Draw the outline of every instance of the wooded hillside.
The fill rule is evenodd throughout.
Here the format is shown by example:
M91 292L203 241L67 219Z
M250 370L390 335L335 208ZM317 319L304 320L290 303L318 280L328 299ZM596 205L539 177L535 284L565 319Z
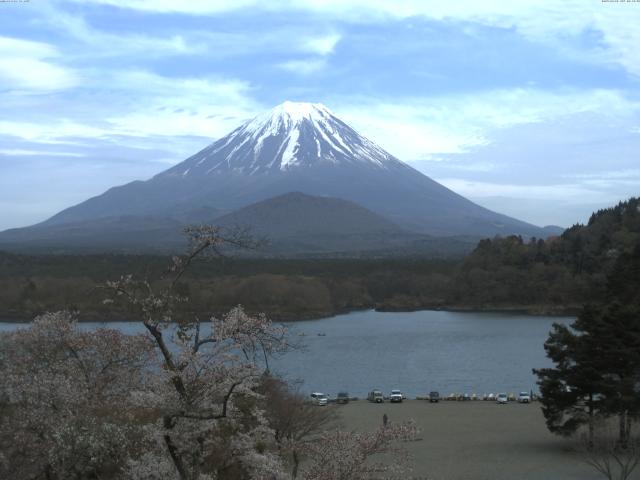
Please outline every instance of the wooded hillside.
M431 308L478 309L514 309L536 313L575 312L586 302L602 299L605 291L605 280L615 261L624 253L630 253L640 245L640 199L633 198L614 207L595 212L586 225L574 225L557 238L525 240L515 236L482 240L471 254L461 261L417 258L347 259L204 259L198 262L179 286L192 299L191 306L203 314L222 312L241 302L249 312L265 312L275 319L299 319L325 316L357 309L410 310ZM167 267L167 258L158 256L114 255L21 255L0 253L0 316L7 318L30 318L45 311L66 308L79 309L82 319L101 319L126 318L125 313L103 307L100 284L128 273L155 278Z

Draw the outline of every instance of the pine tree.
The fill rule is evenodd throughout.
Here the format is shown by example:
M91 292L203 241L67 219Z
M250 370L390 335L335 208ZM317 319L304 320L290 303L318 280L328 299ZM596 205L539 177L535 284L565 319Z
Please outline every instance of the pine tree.
M542 408L547 426L551 432L566 436L570 435L583 425L589 425L589 439L593 438L593 428L595 416L600 413L599 392L600 375L594 361L593 342L587 342L574 330L575 324L570 327L556 323L545 344L546 355L556 364L555 368L533 370L539 378ZM590 315L590 310L584 309L582 316Z
M542 395L543 413L550 431L564 435L570 435L583 425L589 425L590 438L592 438L595 416L608 417L617 416L619 420L619 443L624 446L629 438L632 419L640 417L640 303L638 295L640 288L640 246L631 253L621 255L617 260L613 271L608 280L607 302L603 305L585 306L575 322L570 327L555 324L545 344L547 355L554 363L556 367L535 370Z

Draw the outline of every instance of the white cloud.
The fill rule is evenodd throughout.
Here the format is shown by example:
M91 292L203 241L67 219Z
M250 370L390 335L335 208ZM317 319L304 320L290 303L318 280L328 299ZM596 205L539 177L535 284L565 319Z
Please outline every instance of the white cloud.
M453 2L426 2L422 0L407 0L400 2L391 2L384 0L302 0L293 2L296 6L334 15L341 18L348 18L353 21L380 20L385 17L398 18L421 16L441 21L464 21L505 28L514 28L524 36L536 42L549 43L558 48L572 50L565 45L567 38L579 35L589 29L601 32L604 48L589 52L584 56L585 60L598 61L620 65L635 75L640 75L640 57L637 53L637 47L640 43L640 4L633 2L610 2L575 0L565 0L561 2L547 2L536 0L520 0L516 2L505 2L501 0L457 0ZM579 51L572 54L582 55Z
M412 106L395 104L389 105L368 106L363 108L353 107L340 108L339 112L345 112L340 117L368 138L381 146L397 157L403 160L433 160L432 154L443 153L461 153L472 147L486 144L487 140L478 131L460 130L438 123L437 119L419 111Z
M277 64L278 68L300 75L308 75L316 73L326 68L327 64L326 59L305 59L303 60L293 60L284 62Z
M46 43L10 37L0 36L0 51L3 56L13 56L22 57L24 56L36 58L45 58L56 57L59 55L57 49L53 46Z
M43 156L66 157L78 157L78 158L87 156L83 153L75 152L51 151L39 150L17 149L0 149L0 155L5 156Z
M42 4L38 11L40 18L39 22L43 23L82 44L82 48L68 52L68 56L73 59L81 58L112 57L143 55L147 58L152 57L163 57L175 55L191 55L207 53L207 47L205 39L186 38L179 34L172 34L165 36L157 36L134 33L110 33L91 27L83 17L55 8L50 4Z
M78 76L74 71L55 62L60 59L60 55L56 48L46 43L0 36L0 83L3 89L24 92L44 92L71 88L79 82Z
M113 57L126 57L135 58L143 55L144 59L177 56L205 56L209 58L221 58L232 57L239 54L255 54L257 50L293 54L310 54L314 56L324 57L331 54L341 38L340 34L331 29L309 29L303 25L285 25L276 29L258 30L249 35L224 28L211 28L181 29L179 23L169 29L166 35L122 32L114 33L96 28L89 23L80 15L57 7L52 4L44 4L38 10L39 22L80 44L81 48L68 49L67 56L72 61L82 61ZM213 2L158 2L133 2L130 7L150 11L190 13L215 13L225 10L232 10L243 4L241 2L220 10ZM97 2L121 6L128 4L120 2ZM223 7L223 1L218 6Z
M342 37L336 33L332 33L327 35L311 37L303 40L301 44L302 50L324 56L331 54Z
M605 172L601 178L592 178L588 180L576 180L567 183L543 184L507 183L474 181L460 178L437 178L436 180L459 194L478 201L495 198L517 198L522 200L541 201L547 202L556 201L566 204L602 204L613 203L621 199L637 194L637 190L640 185L640 178L631 179L615 178L617 179L608 178Z
M360 132L399 158L406 161L431 161L438 158L436 154L463 153L490 143L491 133L496 130L522 124L544 122L579 113L590 112L624 118L640 113L640 103L627 98L618 91L601 89L550 91L517 88L423 98L403 99L393 103L382 103L374 99L345 99L336 101L336 113Z
M221 78L170 78L144 71L114 72L111 85L122 92L138 93L139 97L136 104L121 112L115 113L106 118L115 131L124 135L138 135L142 136L161 135L169 136L192 135L214 138L221 136L236 128L240 122L252 116L260 107L250 98L251 86L245 82Z
M566 0L559 2L548 2L537 0L520 0L516 2L505 2L501 0L458 0L450 2L427 2L423 0L407 0L396 2L385 0L289 0L274 2L267 2L255 0L236 0L232 2L220 0L199 1L145 0L91 0L98 3L159 13L184 13L198 15L213 15L247 8L271 11L299 10L312 12L343 21L358 22L376 22L391 18L404 18L420 16L440 21L452 21L473 22L485 25L516 29L524 36L536 42L548 43L572 55L582 56L584 52L573 50L565 44L568 37L577 36L589 28L601 32L604 46L583 56L584 60L620 65L634 75L640 75L640 57L637 53L637 47L640 43L640 4L633 2L602 2L598 0Z
M6 120L0 121L0 134L7 135L39 143L69 143L62 140L69 137L104 138L108 135L109 131L102 128L95 127L69 120L62 119L56 122L35 122Z
M95 3L109 5L120 8L126 8L152 12L165 13L209 14L215 14L239 9L247 7L255 7L261 3L256 0L236 0L232 1L224 0L194 0L186 1L164 0L128 0L124 1L116 0L89 0ZM78 4L87 0L75 0Z
M112 102L91 105L94 115L85 122L76 119L63 117L64 113L52 112L56 115L48 120L44 118L38 121L14 120L0 120L0 134L8 135L37 143L72 143L79 138L96 139L107 139L119 136L123 142L139 137L164 136L167 144L176 136L201 136L211 139L224 135L236 127L241 122L263 109L249 98L250 87L246 82L217 78L201 78L167 77L140 70L134 71L87 72L86 87L99 89L105 84L109 85Z
M631 180L636 182L640 181L640 169L625 169L621 170L608 171L588 173L577 173L563 176L567 178L591 180Z
M341 38L341 35L336 33L324 34L326 35L302 37L295 48L298 51L315 55L313 57L301 59L295 59L277 63L276 67L295 74L304 76L313 74L323 70L327 67L328 63L326 57L330 55L334 50Z
M460 194L466 196L474 198L493 197L504 197L538 199L550 200L554 199L566 201L572 199L582 202L586 200L598 200L601 196L601 192L578 183L570 183L550 185L536 185L499 183L472 181L466 179L454 178L438 178L437 181Z
M539 225L556 225L567 226L580 222L586 222L594 210L614 205L621 200L637 194L639 182L623 181L615 184L608 182L583 182L577 181L553 184L522 184L472 181L460 178L435 178L435 180L471 200L489 209Z

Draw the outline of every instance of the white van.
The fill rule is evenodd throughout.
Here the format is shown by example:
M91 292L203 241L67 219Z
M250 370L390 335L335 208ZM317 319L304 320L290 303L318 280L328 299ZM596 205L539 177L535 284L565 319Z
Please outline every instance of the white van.
M326 395L322 393L318 392L313 392L315 393L311 393L311 398L312 402L316 405L323 406L327 405L328 401L328 399Z
M384 397L382 391L378 390L379 389L375 389L368 393L367 399L369 402L378 403L383 403L384 401Z

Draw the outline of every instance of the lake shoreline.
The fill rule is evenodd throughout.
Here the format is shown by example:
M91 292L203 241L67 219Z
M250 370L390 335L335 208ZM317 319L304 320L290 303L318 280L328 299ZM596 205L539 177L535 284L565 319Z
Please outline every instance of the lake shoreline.
M471 305L449 304L436 304L427 306L414 308L396 308L390 305L381 305L375 308L374 311L385 312L410 312L426 310L454 312L483 313L500 313L523 314L535 316L576 316L581 310L581 306L574 305L570 306L544 305L535 304L531 305L510 305L506 306L498 305Z
M568 317L479 312L451 312L439 310L426 310L415 312L381 312L366 310L309 321L285 323L293 343L305 348L295 348L270 360L270 370L293 382L305 381L301 391L322 391L332 396L342 390L362 399L373 387L388 391L398 387L410 398L435 390L448 394L452 392L473 393L530 391L536 387L531 368L544 368L548 363L543 346L554 323L570 324L574 318ZM144 333L146 329L141 321L107 322L99 320L95 322L82 322L77 325L81 329L111 328L130 335ZM29 323L0 323L0 332L28 328Z
M353 313L371 311L386 313L405 313L425 311L436 311L466 313L494 313L517 314L536 316L563 316L570 317L575 316L581 311L581 306L533 305L512 305L508 306L494 305L471 305L441 304L436 304L406 307L401 307L393 305L374 305L361 308L348 308L317 312L270 314L264 311L273 322L301 322L320 319ZM102 313L86 313L80 312L78 321L83 323L90 322L112 323L119 322L139 322L140 320L131 316L121 315L106 315ZM20 312L0 310L0 323L28 323L39 314L31 314ZM222 316L226 312L218 312L213 314L199 314L201 318L208 318L212 316Z

